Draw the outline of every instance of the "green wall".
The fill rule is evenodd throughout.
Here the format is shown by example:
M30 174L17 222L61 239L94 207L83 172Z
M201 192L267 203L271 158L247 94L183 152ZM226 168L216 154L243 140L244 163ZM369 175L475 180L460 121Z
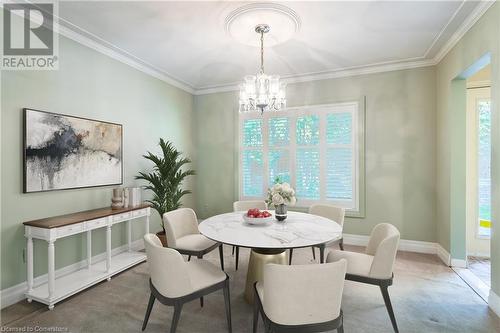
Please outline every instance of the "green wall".
M491 52L492 110L492 211L493 229L491 241L492 290L500 296L500 226L498 222L500 218L500 154L500 119L498 108L500 101L499 91L500 81L500 69L499 65L500 49L500 5L496 2L464 36L437 66L437 193L437 234L439 243L457 259L465 259L465 174L465 108L464 104L465 92L465 87L457 87L457 83L451 82L487 53ZM460 90L464 93L462 98Z
M435 133L435 67L424 68L292 84L287 87L288 106L313 105L358 100L366 95L365 141L366 205L365 218L348 218L344 229L346 233L368 235L375 224L382 222L392 223L398 227L404 239L436 242L435 195ZM195 96L194 115L197 155L196 201L198 214L204 217L232 210L232 202L238 199L238 173L237 96L235 92L221 93Z
M23 221L110 205L111 187L22 194L22 108L25 107L121 123L124 131L124 186L136 185L133 177L140 170L147 170L151 166L140 156L148 150L157 151L156 146L160 137L171 140L189 156L194 156L194 148L191 141L193 99L192 95L61 36L59 54L60 66L58 71L2 71L1 76L1 160L1 289L6 288L25 281L26 271L22 256L26 243L23 234ZM56 241L56 269L84 259L86 239L75 236ZM47 244L41 241L35 241L35 276L46 272ZM93 233L93 254L105 252L105 235L103 229ZM124 226L114 226L113 231L113 248L125 243L126 237ZM141 222L134 225L134 239L139 238L144 229ZM153 212L154 217L151 221L151 231L159 230L159 217ZM187 196L185 205L193 206L193 196Z

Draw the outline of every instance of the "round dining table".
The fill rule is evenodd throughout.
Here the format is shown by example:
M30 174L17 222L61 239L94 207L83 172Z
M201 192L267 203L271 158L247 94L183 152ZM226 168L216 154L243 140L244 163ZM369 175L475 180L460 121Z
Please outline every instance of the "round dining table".
M251 248L251 252L248 266L245 291L245 298L248 303L253 303L254 292L253 287L254 283L263 279L264 266L269 263L284 264L288 263L286 250L313 246L327 243L341 239L342 227L334 221L324 217L305 213L289 211L286 221L280 222L273 218L270 222L259 224L250 224L244 221L243 216L247 212L241 211L222 214L211 217L201 222L199 226L200 232L205 236L217 242L229 245Z

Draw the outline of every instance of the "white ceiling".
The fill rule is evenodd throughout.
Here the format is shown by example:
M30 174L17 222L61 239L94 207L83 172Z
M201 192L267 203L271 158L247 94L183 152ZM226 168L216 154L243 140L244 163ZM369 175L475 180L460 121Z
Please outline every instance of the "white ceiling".
M299 15L301 23L300 30L288 41L265 49L266 73L299 80L359 68L369 68L373 66L415 66L428 63L442 54L447 43L460 28L477 13L477 1L417 1L381 2L377 1L357 2L310 2L278 2L289 7ZM224 20L229 13L248 2L211 1L199 2L128 1L69 1L60 3L59 12L62 26L119 54L186 87L195 92L235 85L244 75L256 73L259 67L259 48L238 43L224 30Z

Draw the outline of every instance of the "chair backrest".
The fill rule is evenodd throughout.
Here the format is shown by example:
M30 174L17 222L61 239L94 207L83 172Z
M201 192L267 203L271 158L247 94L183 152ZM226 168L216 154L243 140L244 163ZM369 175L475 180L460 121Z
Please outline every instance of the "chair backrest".
M398 229L392 225L387 223L382 223L375 226L372 232L365 253L375 256L370 270L370 276L377 278L386 279L391 277L393 272L393 268L397 252L400 236Z
M167 212L163 215L163 219L165 227L167 242L168 246L174 248L176 247L176 239L187 235L199 233L198 224L197 218L195 213L192 209L188 208L181 208L173 211Z
M332 220L338 223L342 227L344 222L345 212L345 208L337 207L332 205L324 204L312 204L309 209L309 213L327 218Z
M263 305L265 313L273 322L285 325L297 325L326 322L336 319L340 313L342 296L347 263L344 258L337 262L323 264L301 265L285 265L269 264L264 267L264 295Z
M153 234L145 234L144 241L149 269L152 283L157 290L163 295L170 298L179 297L191 293L192 289L190 278L187 271L185 263L180 253L173 249L163 247L158 237Z
M267 205L265 201L263 200L247 200L245 201L237 201L233 203L233 211L246 211L252 208L256 208L261 210L265 210L267 209Z

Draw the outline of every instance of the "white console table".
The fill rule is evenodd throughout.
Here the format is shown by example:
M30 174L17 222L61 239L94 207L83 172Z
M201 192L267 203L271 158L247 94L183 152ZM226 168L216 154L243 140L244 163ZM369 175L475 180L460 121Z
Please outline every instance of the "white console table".
M48 305L49 309L53 309L54 304L103 280L110 280L112 276L147 259L145 252L132 251L131 226L132 221L142 217L146 220L145 232L149 234L149 225L150 207L144 203L143 205L127 208L113 209L109 207L31 221L24 222L27 241L27 282L28 288L26 295L28 302L34 300ZM55 277L55 240L80 233L86 233L87 249L87 260L86 267L64 276ZM33 239L48 241L48 282L34 287L33 266ZM92 254L92 248L91 231L99 228L106 228L106 260L94 263L91 262ZM127 222L128 249L124 252L112 255L111 240L112 225Z

